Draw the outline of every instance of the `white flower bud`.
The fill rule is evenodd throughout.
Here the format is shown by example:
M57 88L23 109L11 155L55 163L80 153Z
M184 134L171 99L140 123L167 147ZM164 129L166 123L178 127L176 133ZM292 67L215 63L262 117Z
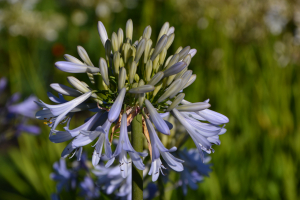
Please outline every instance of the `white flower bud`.
M145 71L145 78L147 82L150 81L152 72L152 61L150 60L148 60L147 64L146 62Z
M118 81L118 91L119 91L125 86L126 76L126 69L123 67L120 68L120 69Z
M187 65L188 67L190 63L192 58L190 54L186 55L183 59L183 62L187 63Z
M79 46L77 46L77 50L80 57L86 64L90 66L94 66L89 57L86 51L83 47Z
M107 64L105 60L106 59L101 58L100 57L99 63L99 67L102 78L106 85L108 86L111 84L109 83L108 70Z
M188 71L184 73L182 77L177 80L181 80L180 79L182 80L182 85L181 83L180 88L179 86L175 92L170 95L170 98L172 98L178 94L178 92L180 92L186 84L192 75L192 71L190 70L188 70Z
M184 112L194 112L203 110L209 108L211 105L208 103L203 102L199 102L197 103L193 103L185 105L181 105L175 108L179 111Z
M105 45L105 51L106 59L109 60L111 54L112 48L111 40L107 39Z
M51 89L52 88L59 93L64 95L77 97L78 96L82 95L81 94L80 92L74 89L69 87L62 84L57 83L53 83L51 84L50 85Z
M189 53L191 56L193 58L197 52L197 50L195 49L191 49L189 52Z
M160 97L157 101L159 103L165 100L166 99L179 88L182 82L182 81L183 80L179 79L175 81L170 85L170 87L166 89L166 90Z
M64 56L65 60L76 64L84 65L84 63L80 61L80 60L75 57L72 56L68 54L64 54Z
M152 44L152 40L150 39L148 39L146 43L146 45L144 53L144 63L146 63L148 61L151 49Z
M162 71L159 72L153 76L151 80L146 84L151 85L155 86L164 76L164 72L160 72Z
M182 71L187 66L185 62L179 62L175 64L170 67L164 71L165 78L166 77L167 77L178 73Z
M146 40L145 38L141 40L138 45L136 51L135 58L135 62L138 63L140 58L141 58L142 55L145 49L146 44Z
M129 81L132 85L136 72L137 68L137 63L134 61L133 61L130 67L129 76Z
M150 85L144 85L142 86L138 86L140 87L133 88L129 90L129 93L133 93L137 94L150 92L154 90L155 88L154 86Z
M124 38L124 34L122 29L120 27L118 30L118 38L119 50L122 46Z
M168 38L168 36L164 34L160 39L157 44L152 55L151 54L151 59L152 61L156 58L159 53L160 55L160 53L166 45Z
M169 28L166 34L169 36L170 35L174 33L175 29L173 26Z
M190 46L188 46L184 48L179 52L179 60L183 59L187 54L188 56L188 54L190 50Z
M140 93L138 99L139 105L141 108L143 105L143 103L145 99L145 93L141 93L141 95ZM138 86L142 86L146 84L145 83L142 78L139 82Z
M161 29L158 37L157 42L158 43L161 38L164 34L167 34L169 27L169 22L165 22Z
M151 27L152 26L148 26L144 29L143 36L144 38L149 39L150 39L152 30Z
M168 35L168 38L167 43L165 48L168 49L169 49L169 48L172 44L175 38L175 34L174 33L170 35Z
M120 62L120 58L121 54L119 52L115 52L113 57L114 71L116 74L119 74Z
M189 80L185 85L183 89L184 89L191 85L196 79L196 74L193 74L190 78Z
M179 61L179 55L178 54L174 54L173 56L167 65L165 69L167 69L174 65L175 64Z
M108 38L108 36L105 28L102 22L100 20L98 23L98 32L102 43L105 48L105 43Z
M126 24L126 38L127 38L131 41L132 41L133 29L133 23L131 19L129 19Z
M119 46L118 37L116 33L114 32L113 32L111 40L112 40L112 48L114 52L120 51L119 50Z
M163 65L165 59L167 54L167 50L165 47L159 55L159 64L162 65Z
M80 91L84 93L91 91L80 81L76 78L72 76L68 76L70 77L67 77L68 82L75 88Z
M70 73L96 73L100 71L99 68L94 67L90 66L87 66L83 64L78 64L70 62L64 61L59 61L55 63L55 67L62 71Z
M182 93L178 95L167 109L166 111L168 111L168 112L177 107L178 105L182 100L185 96L185 95L186 94Z

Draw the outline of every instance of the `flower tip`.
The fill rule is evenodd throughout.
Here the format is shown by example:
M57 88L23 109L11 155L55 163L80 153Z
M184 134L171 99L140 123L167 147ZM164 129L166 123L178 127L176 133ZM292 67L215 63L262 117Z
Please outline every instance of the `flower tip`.
M63 63L64 62L66 61L57 61L59 62L55 62L55 67L59 69L61 67Z
M104 25L101 21L98 21L98 32L102 43L105 48L105 43L108 38L107 32Z
M145 85L141 86L138 87L134 88L133 88L128 91L130 93L137 93L135 94L147 93L152 91L156 88L152 85Z

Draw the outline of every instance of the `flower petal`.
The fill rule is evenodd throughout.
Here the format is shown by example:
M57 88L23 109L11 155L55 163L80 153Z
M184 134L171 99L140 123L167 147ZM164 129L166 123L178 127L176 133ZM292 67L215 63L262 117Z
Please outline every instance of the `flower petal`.
M126 91L126 88L122 88L118 96L112 106L110 110L108 115L108 119L111 123L115 121L119 116L122 106Z
M74 89L69 87L62 84L57 83L53 83L49 85L51 86L50 87L59 93L64 94L62 95L72 96L76 97L81 95L82 94L78 91Z
M70 73L96 73L100 71L99 68L94 67L90 66L84 65L79 64L65 61L59 61L55 63L56 68L57 68L62 71Z
M80 126L72 130L68 129L70 128L65 128L65 130L69 132L72 136L73 137L77 136L78 134L79 136L80 131L84 131L88 130L87 131L91 130L91 129L101 116L102 116L103 112L101 111L99 112L98 112L87 121L87 122Z
M69 132L65 131L58 131L56 132L55 133L55 134L50 135L49 138L51 142L56 143L61 143L69 140L73 138L73 137Z
M151 119L155 126L158 131L164 134L168 135L170 134L170 130L168 126L164 120L161 117L153 106L150 102L149 100L145 99L145 103L151 118Z

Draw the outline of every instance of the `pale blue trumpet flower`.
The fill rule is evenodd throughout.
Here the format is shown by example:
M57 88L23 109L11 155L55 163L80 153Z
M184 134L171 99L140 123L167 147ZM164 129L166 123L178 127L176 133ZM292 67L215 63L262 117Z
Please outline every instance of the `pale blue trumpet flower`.
M207 153L215 152L212 148L212 143L219 144L218 135L222 134L227 130L223 128L212 124L204 123L198 121L199 117L192 113L193 114L187 113L181 113L176 109L172 109L172 113L177 120L182 124L190 135L196 145L198 149L202 159L204 159L204 157L203 150Z
M229 122L229 120L226 116L219 113L211 110L209 109L204 109L200 111L196 111L196 114L198 114L200 119L200 120L204 120L216 125L221 125L225 124ZM187 105L192 104L184 99L182 102L183 105ZM203 102L205 103L209 103L209 99L208 99Z
M92 94L92 92L88 92L76 98L71 101L59 104L60 105L50 105L45 103L41 101L41 103L45 109L44 112L48 112L50 117L54 117L56 118L54 122L53 121L52 132L56 131L55 130L55 129L60 122L65 119L68 114L76 107L82 103L89 98ZM46 118L48 117L44 116L44 120ZM50 114L51 112L52 116ZM38 119L38 116L37 117Z
M175 147L168 149L165 148L158 137L156 132L152 124L149 119L146 119L146 123L147 127L150 137L152 148L152 161L150 170L148 175L152 175L152 181L156 181L158 179L160 172L163 174L162 169L166 169L162 164L161 160L160 159L160 155L162 156L169 167L178 172L182 171L183 170L183 166L182 164L184 161L174 157L170 152L174 152L178 149Z
M120 134L118 144L114 153L112 157L108 162L106 165L106 168L110 166L114 160L116 156L119 156L120 169L122 177L125 178L127 177L128 167L129 161L128 163L127 154L128 153L131 159L134 164L138 169L143 170L145 169L145 167L142 160L139 156L145 157L149 154L145 153L141 153L135 151L130 143L130 142L127 131L127 117L126 113L124 113L121 120Z
M101 187L104 193L110 195L114 193L116 196L123 200L131 200L132 198L132 164L130 160L128 160L128 167L123 170L127 170L127 176L124 178L120 173L120 171L119 166L109 167L110 168L105 167L102 165L97 165L93 171L97 179L97 184L103 186Z
M170 134L170 130L167 124L166 123L160 116L149 100L146 99L145 102L147 108L152 122L153 122L157 130L164 134L168 135Z
M86 131L93 130L93 126L99 121L101 116L103 117L103 112L101 111L99 111L82 125L74 129L70 130L69 127L69 126L64 127L65 131L59 131L55 132L55 134L49 136L50 141L51 141L54 143L59 143L64 142L73 138L79 135L81 131Z

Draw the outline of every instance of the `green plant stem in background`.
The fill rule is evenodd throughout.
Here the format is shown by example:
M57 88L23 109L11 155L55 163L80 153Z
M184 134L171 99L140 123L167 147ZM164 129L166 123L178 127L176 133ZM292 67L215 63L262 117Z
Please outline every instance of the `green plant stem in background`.
M132 122L132 130L131 135L132 139L131 143L133 147L137 152L141 152L143 151L143 147L142 120L142 116L143 115L139 114L135 116ZM133 165L132 166L132 200L142 200L143 198L143 171L138 169Z

